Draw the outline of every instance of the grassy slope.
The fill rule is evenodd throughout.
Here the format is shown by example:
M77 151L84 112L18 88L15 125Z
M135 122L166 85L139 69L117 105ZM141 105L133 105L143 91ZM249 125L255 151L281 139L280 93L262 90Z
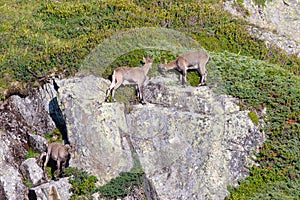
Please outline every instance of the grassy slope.
M127 30L131 28L148 26L172 28L186 33L195 39L206 49L211 52L212 60L209 66L218 69L226 86L226 93L238 97L243 100L243 106L253 109L265 104L268 108L268 124L265 130L269 138L258 155L259 167L251 168L251 176L241 183L240 187L234 189L230 188L231 194L229 199L256 199L264 197L268 199L291 199L299 197L300 152L299 109L300 90L299 69L300 61L294 57L289 57L276 48L267 51L263 42L250 36L244 31L245 23L232 18L222 10L219 2L204 1L200 4L195 4L192 0L184 1L189 3L176 3L176 1L131 1L127 0L119 1L92 1L88 3L84 1L69 2L65 1L13 1L3 0L0 4L0 94L2 99L14 93L28 94L28 88L35 86L38 81L29 71L39 76L44 76L53 72L62 73L66 76L72 75L79 70L79 65L88 53L106 38L119 31ZM172 55L162 53L163 57L171 58ZM193 75L189 80L193 83ZM122 63L122 59L115 63ZM135 59L141 59L136 55Z

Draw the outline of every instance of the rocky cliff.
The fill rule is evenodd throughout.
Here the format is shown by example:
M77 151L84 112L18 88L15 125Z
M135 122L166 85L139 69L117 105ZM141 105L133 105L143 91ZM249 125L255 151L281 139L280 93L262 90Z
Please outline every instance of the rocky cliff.
M275 45L291 54L294 54L300 56L300 36L299 32L300 22L300 2L296 0L268 0L264 1L244 0L241 5L234 0L229 1L224 1L224 9L235 15L243 18L258 27L252 27L248 29L254 36L258 38L266 41L266 45ZM259 3L263 5L257 4Z
M149 199L223 199L227 194L227 185L236 185L238 180L245 178L248 174L247 166L253 165L254 153L264 141L264 136L248 117L248 111L241 111L235 100L227 96L215 94L209 87L189 87L183 88L177 81L172 78L157 77L150 80L145 92L148 105L130 105L119 102L115 103L104 103L105 91L109 84L108 80L91 76L79 76L71 79L56 80L56 84L48 84L34 96L23 98L14 96L7 100L1 107L1 158L0 162L1 166L1 199L50 199L49 195L54 191L59 194L62 199L68 199L70 186L65 178L58 181L47 182L43 177L41 168L37 163L35 158L26 159L26 153L29 148L33 148L40 152L45 150L47 141L42 136L57 126L64 135L64 140L76 146L76 154L70 161L70 166L83 169L98 177L100 186L107 183L121 173L130 171L137 162L145 173L145 196ZM18 129L19 135L11 134ZM27 188L30 182L31 188Z
M87 170L98 177L102 185L122 172L131 170L136 158L145 172L147 179L157 195L156 199L223 199L227 194L227 186L237 184L237 180L244 178L249 174L246 167L253 164L252 158L264 139L263 135L248 117L248 111L240 111L234 100L229 97L215 94L207 87L189 87L183 88L171 79L165 79L160 77L151 79L146 89L146 99L149 103L145 105L126 105L122 103L104 103L105 91L110 83L106 80L90 76L86 76L58 82L59 88L58 98L62 111L65 115L68 129L68 137L71 143L76 144L77 148L76 157L71 160L71 165Z

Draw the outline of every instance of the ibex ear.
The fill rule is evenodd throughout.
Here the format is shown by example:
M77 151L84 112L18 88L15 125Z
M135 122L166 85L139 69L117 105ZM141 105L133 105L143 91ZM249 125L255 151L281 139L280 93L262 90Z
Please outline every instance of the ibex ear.
M69 151L71 149L71 145L69 144L65 144L65 146Z
M147 61L147 60L144 56L143 58L143 62L146 63Z
M167 60L165 58L164 63L167 64Z

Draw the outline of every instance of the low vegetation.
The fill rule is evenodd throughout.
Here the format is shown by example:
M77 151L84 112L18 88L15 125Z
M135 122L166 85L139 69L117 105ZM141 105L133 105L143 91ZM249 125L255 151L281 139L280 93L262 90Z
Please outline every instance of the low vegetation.
M70 182L72 186L71 192L73 193L71 199L90 199L94 193L98 193L101 198L106 199L114 199L126 196L134 192L135 187L140 188L143 184L143 178L144 172L140 169L134 168L128 172L123 172L117 177L113 179L107 184L100 187L96 187L96 182L99 180L95 176L91 175L85 171L75 168L70 167L65 170L65 175L70 177L69 183Z
M273 65L246 57L224 52L220 54L214 54L214 62L220 72L226 84L225 87L227 93L240 99L242 108L253 108L260 110L264 104L267 108L267 114L264 120L266 123L263 129L267 135L268 139L260 150L258 158L259 167L253 167L250 171L251 175L245 180L240 182L240 186L236 188L230 188L231 193L228 199L258 199L263 196L272 199L297 199L300 193L295 188L299 188L300 170L300 153L299 149L300 141L300 122L299 124L300 108L299 104L300 92L299 85L300 81L299 77L275 65Z
M240 182L240 186L236 188L229 187L230 193L227 199L260 199L264 197L271 199L295 199L299 198L300 153L299 149L300 143L300 105L299 72L300 60L295 56L290 56L278 48L274 47L267 49L263 42L248 34L247 30L248 24L243 21L234 18L221 9L222 1L201 1L201 4L192 0L178 1L174 0L150 1L123 0L119 1L78 1L74 2L66 1L11 1L5 0L0 3L0 96L2 100L13 94L26 95L31 88L43 83L43 78L53 73L67 77L73 75L80 70L80 64L90 52L106 38L118 32L141 27L162 27L176 30L187 34L198 42L203 48L207 50L212 58L208 65L208 85L214 74L219 76L222 92L239 98L242 108L247 108L253 110L259 110L262 105L267 107L266 124L264 130L268 138L257 156L258 165L250 169L250 176L245 180ZM140 66L143 56L154 55L155 59L152 74L157 74L155 66L165 59L172 60L177 56L171 52L156 50L136 50L118 58L103 75L106 79L114 68L120 65ZM76 189L80 194L87 190L94 190L94 178L89 179L85 173L82 177L84 186L80 186ZM198 76L192 73L188 73L188 83L192 85L199 83ZM114 184L121 181L117 179L112 181L107 193L114 195L113 190L119 190ZM139 178L130 174L128 180L136 182ZM257 120L255 116L251 114L253 120ZM123 174L125 178L129 174Z
M36 151L30 148L29 148L27 152L27 156L26 159L31 158L35 158L39 156L39 152Z
M55 142L63 143L62 137L62 133L58 130L60 129L55 128L57 129L55 129L50 133L44 135L45 139L46 138L48 142L48 144Z
M105 199L114 199L124 197L133 193L134 193L135 186L137 188L143 187L144 179L143 174L144 176L144 172L140 169L138 170L134 169L133 169L129 172L124 172L120 173L120 175L114 179L113 179L107 184L101 187L100 187L95 191L99 192L100 197L101 197Z
M91 195L95 192L96 187L95 184L98 180L96 177L91 175L85 171L84 171L77 168L68 167L70 168L66 168L64 173L65 175L70 177L69 182L70 182L72 186L71 191L73 194L71 198L72 200L81 199L91 199Z

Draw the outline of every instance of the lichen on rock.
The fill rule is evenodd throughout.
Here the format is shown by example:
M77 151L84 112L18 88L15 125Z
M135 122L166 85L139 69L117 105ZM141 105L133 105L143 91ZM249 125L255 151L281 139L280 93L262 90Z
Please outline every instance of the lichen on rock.
M70 165L75 167L82 168L97 176L101 184L105 184L113 178L117 177L120 172L128 172L133 166L136 158L145 173L147 180L159 199L224 199L228 192L227 185L236 185L238 180L247 177L249 172L246 167L253 164L252 157L264 140L264 136L248 116L248 111L241 111L233 98L223 95L217 95L208 87L189 87L183 88L174 84L167 84L165 79L161 77L155 77L150 80L148 85L145 89L145 95L148 105L126 105L120 102L114 103L104 103L106 89L109 85L109 81L93 76L84 76L58 82L59 90L58 100L65 117L70 142L76 145L77 149L75 157L71 159ZM134 151L137 158L132 155Z

